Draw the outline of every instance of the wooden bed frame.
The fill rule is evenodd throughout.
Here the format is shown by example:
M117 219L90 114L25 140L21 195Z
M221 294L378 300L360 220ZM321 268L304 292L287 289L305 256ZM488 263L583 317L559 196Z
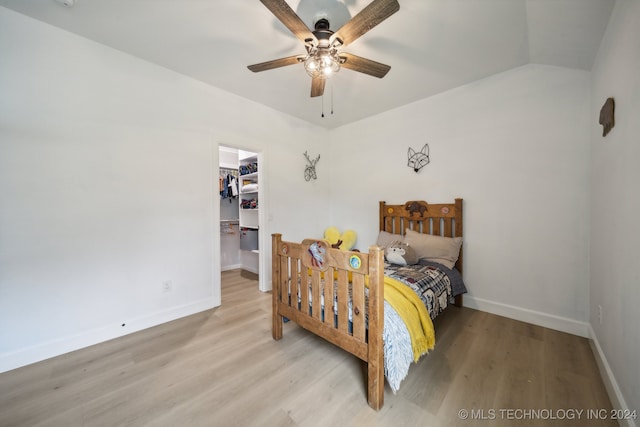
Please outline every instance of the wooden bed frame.
M368 253L328 248L328 243L318 239L307 239L300 243L282 241L281 233L272 234L272 276L273 296L272 333L275 340L282 339L284 317L356 356L367 363L367 402L374 410L380 410L384 401L384 359L382 335L383 330L384 288L384 263L383 250L377 246L371 246ZM390 205L380 201L380 230L402 235L407 228L422 233L462 238L462 198L450 204L428 204L423 201L413 201L400 205ZM310 295L313 301L332 301L335 291L338 301L336 314L324 316L321 304L309 304ZM325 250L324 262L319 265L312 259L311 250L316 242ZM352 320L350 325L349 317L348 296L350 292L352 297ZM462 249L455 267L462 273ZM369 288L368 307L365 307L365 287ZM462 305L461 295L456 298L456 305ZM323 288L322 283L325 276L336 280L326 280ZM368 328L365 320L365 312L368 312ZM299 290L311 288L310 294ZM333 305L327 312L333 312Z

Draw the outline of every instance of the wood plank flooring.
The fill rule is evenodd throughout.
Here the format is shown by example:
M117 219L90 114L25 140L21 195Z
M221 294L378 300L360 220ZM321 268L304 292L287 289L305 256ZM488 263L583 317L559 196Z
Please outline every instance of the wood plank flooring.
M276 342L271 337L271 295L257 291L257 283L236 270L223 272L221 307L5 373L0 374L0 426L341 426L600 426L617 425L614 421L587 419L586 410L611 408L587 339L465 308L450 307L436 322L437 345L433 352L414 365L395 396L386 386L384 407L377 413L366 404L366 371L361 361L291 323L285 324L283 340ZM460 418L460 410L468 410L469 419ZM576 415L574 419L554 419Z

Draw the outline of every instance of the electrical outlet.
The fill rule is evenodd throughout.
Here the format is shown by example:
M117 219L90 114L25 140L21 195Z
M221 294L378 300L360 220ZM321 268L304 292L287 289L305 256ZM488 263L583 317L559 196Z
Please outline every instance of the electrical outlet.
M163 290L165 293L170 292L171 292L173 287L172 282L171 280L167 280L163 282Z
M598 320L599 324L603 325L603 309L601 305L599 305L597 306L598 310L598 314L597 312L598 318Z

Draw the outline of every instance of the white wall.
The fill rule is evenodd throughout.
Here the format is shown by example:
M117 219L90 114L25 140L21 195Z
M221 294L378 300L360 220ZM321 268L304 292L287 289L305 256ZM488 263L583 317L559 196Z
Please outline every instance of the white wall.
M353 228L359 233L358 246L365 249L376 240L378 226L377 201L382 200L398 204L417 199L437 203L451 201L456 197L464 198L464 221L465 279L469 290L465 305L586 336L588 332L588 240L589 90L588 72L538 65L527 65L339 129L334 134L331 194L334 201L333 224L341 228ZM429 142L431 163L417 174L407 166L407 147L418 150Z
M538 65L525 66L330 132L333 145L322 139L326 131L0 7L0 313L0 372L219 304L219 201L212 182L217 176L217 144L234 146L263 153L266 224L264 235L279 231L292 241L319 234L329 225L356 229L361 250L376 240L378 200L401 203L412 198L438 202L465 198L465 276L470 292L465 301L468 305L584 335L588 321L629 408L639 408L638 322L639 282L634 266L638 228L637 168L639 92L638 1L618 1L591 79L588 73ZM603 141L596 114L607 96L616 96L618 125ZM417 175L405 165L407 147L418 149L429 142L432 162ZM313 156L321 153L317 181L304 182L304 150ZM591 306L589 312L589 232L591 236ZM605 308L602 326L594 316L598 304ZM592 158L591 202L589 196L589 154ZM173 281L171 293L161 291L165 280ZM615 221L609 220L612 210L621 212Z
M638 165L640 151L640 2L633 0L618 0L612 15L592 72L592 86L593 100L590 117L591 143L591 239L590 251L591 265L590 321L595 340L612 377L618 380L610 385L622 404L631 409L640 409L640 309L640 273L638 267L640 232L638 216L640 212L640 169ZM602 128L598 123L600 108L609 96L615 99L615 126L606 137L602 137ZM598 318L598 305L603 308L602 325Z
M235 146L263 153L265 192L271 209L264 235L277 231L296 238L299 229L322 228L327 222L328 181L304 182L304 151L321 152L325 146L318 143L324 131L301 121L0 7L0 246L0 372L220 304L220 260L218 174L218 144ZM314 215L291 217L292 207L306 206ZM170 279L172 290L165 293L162 285Z

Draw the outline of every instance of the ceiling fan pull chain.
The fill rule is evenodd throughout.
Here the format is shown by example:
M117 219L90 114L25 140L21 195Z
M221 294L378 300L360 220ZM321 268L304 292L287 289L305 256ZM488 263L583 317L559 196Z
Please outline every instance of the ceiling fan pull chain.
M324 115L324 94L320 97L322 98L321 103L322 101L322 112L321 116L322 118L326 117Z
M331 81L331 114L332 116L334 112L333 109L333 84Z

